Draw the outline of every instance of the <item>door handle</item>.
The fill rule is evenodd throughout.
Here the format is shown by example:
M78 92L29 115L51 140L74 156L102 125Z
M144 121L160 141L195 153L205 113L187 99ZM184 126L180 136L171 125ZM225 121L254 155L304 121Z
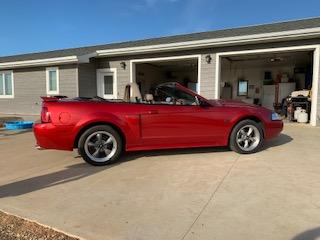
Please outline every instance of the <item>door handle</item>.
M159 113L158 110L152 110L148 111L148 114L158 114Z

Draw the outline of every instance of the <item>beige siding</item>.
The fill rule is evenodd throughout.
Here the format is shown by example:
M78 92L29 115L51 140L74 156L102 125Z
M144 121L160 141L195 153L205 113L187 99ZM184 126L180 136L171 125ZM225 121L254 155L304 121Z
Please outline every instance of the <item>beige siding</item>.
M13 71L14 87L14 99L0 99L0 113L26 114L34 114L40 112L41 101L40 96L44 96L46 93L46 77L45 70L41 68L33 68L29 69L18 69Z
M14 99L0 99L0 113L23 114L39 114L41 107L41 101L40 96L46 96L46 76L45 67L37 68L19 69L13 70L14 88ZM66 95L72 97L77 96L77 66L59 66L60 82L60 95Z
M209 99L214 99L215 87L215 80L214 82L215 76L215 54L208 53L208 54L202 54L201 57L200 82L200 94L205 97ZM211 58L212 58L211 63L207 63L206 60L206 55L210 54Z
M79 90L79 96L84 97L92 97L97 95L97 88L96 71L96 67L94 63L90 63L88 64L83 64L79 65L78 70Z
M60 91L59 95L64 95L70 97L77 97L78 95L78 72L77 65L66 65L64 66L60 66L59 68L60 80L59 78L60 87L59 85Z

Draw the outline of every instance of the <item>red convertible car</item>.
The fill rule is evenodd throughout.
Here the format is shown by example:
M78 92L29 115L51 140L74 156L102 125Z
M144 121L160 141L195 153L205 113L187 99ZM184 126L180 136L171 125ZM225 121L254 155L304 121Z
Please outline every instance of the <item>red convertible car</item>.
M262 148L264 141L276 137L282 131L283 125L277 114L265 108L254 105L250 105L240 101L208 100L177 83L166 83L158 86L154 89L153 94L147 94L143 99L135 84L127 85L124 99L118 100L108 100L98 97L69 99L61 96L51 97L44 97L41 115L41 123L35 124L34 131L38 147L46 149L72 150L76 148L85 161L93 165L104 165L117 161L123 152L130 151L160 149L223 146L228 146L233 150L239 153L245 154L257 152Z

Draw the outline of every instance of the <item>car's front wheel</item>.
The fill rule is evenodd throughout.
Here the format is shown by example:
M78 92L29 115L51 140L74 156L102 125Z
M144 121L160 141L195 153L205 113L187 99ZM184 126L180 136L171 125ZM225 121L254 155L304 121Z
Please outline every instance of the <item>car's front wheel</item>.
M86 130L81 136L79 140L78 146L78 150L83 159L88 163L92 165L99 166L106 165L114 162L118 160L121 154L123 146L122 140L120 135L115 129L110 126L104 125L98 125L100 126L95 126Z
M261 124L249 119L248 120L244 120L238 123L233 129L230 136L230 148L234 151L243 154L248 154L257 152L262 148L264 140L263 130Z

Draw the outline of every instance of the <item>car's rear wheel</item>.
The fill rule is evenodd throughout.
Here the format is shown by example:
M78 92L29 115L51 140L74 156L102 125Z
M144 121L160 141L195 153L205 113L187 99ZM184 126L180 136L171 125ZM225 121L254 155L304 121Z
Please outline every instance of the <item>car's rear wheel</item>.
M257 152L262 148L264 140L263 130L261 124L249 119L248 120L244 120L238 123L233 129L230 136L230 148L234 151L243 154L248 154Z
M83 159L88 163L92 165L99 166L106 165L114 162L118 160L121 154L123 146L122 140L120 135L115 129L110 126L104 125L98 125L100 126L95 126L85 131L81 136L79 140L78 146L78 150Z

